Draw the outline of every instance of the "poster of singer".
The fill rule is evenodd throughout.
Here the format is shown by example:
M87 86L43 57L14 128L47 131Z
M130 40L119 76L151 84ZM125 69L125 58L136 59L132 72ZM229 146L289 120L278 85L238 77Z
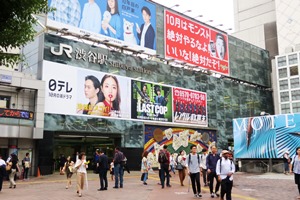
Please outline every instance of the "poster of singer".
M146 120L166 122L172 122L172 88L158 84L145 82L134 80L133 79L131 83L132 91L132 95L131 97L132 101L131 118L134 119Z
M207 97L206 93L178 88L173 88L173 99L174 117L173 115L174 122L181 123L185 123L196 124L206 126L208 125L207 112Z

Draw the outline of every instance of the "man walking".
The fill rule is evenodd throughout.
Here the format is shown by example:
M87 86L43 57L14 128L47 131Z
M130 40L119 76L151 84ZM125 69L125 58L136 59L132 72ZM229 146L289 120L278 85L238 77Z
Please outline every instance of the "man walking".
M100 149L101 150L98 150L99 155L98 164L99 173L100 183L100 189L97 190L100 191L107 190L108 184L107 175L107 171L109 167L108 166L108 157L106 156L104 151Z
M119 147L117 147L115 148L114 163L114 168L115 182L115 186L112 188L117 189L119 188L119 181L120 183L120 188L123 188L123 179L124 171L122 163L125 158L124 154L121 152Z
M0 156L0 191L1 193L3 183L3 179L6 174L6 164L4 160L3 161L1 154Z
M189 175L191 179L192 187L194 195L194 197L199 198L197 197L201 198L202 197L201 193L200 176L200 157L197 153L197 149L196 145L192 145L191 148L191 152L187 158L186 161L187 170ZM196 191L196 187L197 185L197 189Z
M217 162L220 158L221 157L217 154L217 150L216 146L212 146L211 149L212 149L212 153L207 156L206 164L207 168L208 178L210 183L209 184L211 196L213 199L215 196L219 197L218 190L219 192L220 183L218 182L218 178L216 174L216 168ZM216 182L215 193L213 191L214 182L214 179L215 177L217 184Z
M225 193L226 195L226 200L231 200L231 194L233 183L233 174L235 171L235 166L232 160L229 159L229 151L225 150L222 151L222 156L217 163L216 170L216 174L218 175L218 179L220 183L221 181L221 200L224 200Z
M203 154L201 156L201 160L200 165L203 178L204 186L207 186L207 170L206 163L207 153L207 149L203 149L202 153L203 151Z
M160 164L160 166L161 174L160 172L161 177L160 177L162 189L164 188L165 178L167 179L166 184L167 187L171 187L170 182L169 168L170 162L170 154L167 150L167 145L164 145L163 149L159 151L158 160Z

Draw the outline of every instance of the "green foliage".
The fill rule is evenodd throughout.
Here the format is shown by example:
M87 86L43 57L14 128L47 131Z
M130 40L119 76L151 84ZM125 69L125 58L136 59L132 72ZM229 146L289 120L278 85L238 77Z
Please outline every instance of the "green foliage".
M0 47L4 48L0 50L0 62L7 61L4 63L11 64L20 61L21 59L19 55L15 55L4 53L9 48L17 48L23 46L28 42L32 41L36 32L33 27L36 23L36 21L32 14L45 14L52 10L48 6L48 0L5 0L1 1L0 12Z

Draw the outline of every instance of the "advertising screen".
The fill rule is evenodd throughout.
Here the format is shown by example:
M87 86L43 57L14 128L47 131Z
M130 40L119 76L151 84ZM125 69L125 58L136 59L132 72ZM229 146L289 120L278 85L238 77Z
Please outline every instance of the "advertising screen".
M236 158L283 158L284 153L289 152L290 156L295 154L295 149L300 146L300 116L299 112L294 114L276 115L263 116L247 118L243 118L233 119L234 147L234 153Z
M155 54L156 50L156 9L155 5L144 0L49 0L48 3L50 7L55 8L55 11L48 13L47 26L58 29L66 29L70 32L83 35L89 35L89 37L101 40L109 40L110 43L121 46L127 46L139 50L143 50L148 53Z
M43 75L43 79L46 83L45 112L49 113L73 115L77 114L84 115L99 116L121 118L130 118L130 93L130 79L127 78L90 70L82 69L62 64L44 61ZM60 73L67 70L68 74Z
M145 82L134 80L132 80L132 97L131 95L132 101L132 111L131 115L133 119L148 120L166 122L172 122L172 87L163 86L159 84Z
M166 10L165 11L165 57L174 59L178 60L216 72L224 74L229 76L229 61L228 42L228 38L227 34L194 21L184 17L176 13Z
M207 97L206 93L179 88L173 88L173 118L174 122L182 123L189 124L187 123L195 124L208 125L207 114Z

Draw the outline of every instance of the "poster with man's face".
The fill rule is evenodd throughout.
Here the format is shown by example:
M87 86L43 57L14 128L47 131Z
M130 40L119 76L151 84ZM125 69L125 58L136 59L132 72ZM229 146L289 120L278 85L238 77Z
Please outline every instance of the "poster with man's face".
M132 104L131 115L132 119L147 120L165 122L172 122L172 87L163 86L159 84L152 83L135 80L131 80L131 91L132 89L131 98Z

